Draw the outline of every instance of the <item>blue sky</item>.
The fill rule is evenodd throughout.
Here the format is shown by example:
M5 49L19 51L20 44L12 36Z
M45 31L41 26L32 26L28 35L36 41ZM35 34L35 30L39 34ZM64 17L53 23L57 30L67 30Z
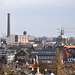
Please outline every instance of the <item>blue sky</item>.
M26 30L30 36L31 35L40 37L42 36L53 37L57 37L59 34L57 30L57 28L61 28L62 24L66 30L66 28L75 28L75 0L0 0L0 36L5 36L7 33L7 13L10 13L11 15L10 14L11 18L11 34L20 34L18 35L22 34L22 32ZM71 33L66 33L64 34L68 37L75 37L75 33L73 32ZM75 31L75 30L67 30L70 31Z

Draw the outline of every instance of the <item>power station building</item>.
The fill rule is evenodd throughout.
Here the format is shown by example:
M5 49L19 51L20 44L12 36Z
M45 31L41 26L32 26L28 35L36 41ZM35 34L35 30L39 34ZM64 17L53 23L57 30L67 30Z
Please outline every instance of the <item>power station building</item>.
M8 17L7 26L7 32L6 43L11 44L16 44L21 43L26 44L24 43L28 42L28 32L24 31L23 34L24 35L11 35L10 30L11 32L10 25L10 13L8 13Z
M16 44L23 43L24 44L28 42L28 34L27 31L25 35L11 35L8 37L6 37L6 42L9 44Z

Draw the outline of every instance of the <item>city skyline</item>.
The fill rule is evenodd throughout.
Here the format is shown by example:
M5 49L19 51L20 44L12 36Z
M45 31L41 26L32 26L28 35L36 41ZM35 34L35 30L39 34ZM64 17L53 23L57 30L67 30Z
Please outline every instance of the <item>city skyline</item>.
M56 33L58 32L57 29L62 27L62 24L66 30L66 28L75 28L75 24L74 26L75 22L74 20L75 18L75 1L73 0L60 0L62 1L58 0L57 1L55 0L18 0L20 1L16 0L12 0L14 1L7 0L7 2L4 0L0 0L0 27L1 25L0 30L0 37L3 36L5 36L7 33L7 14L10 13L11 29L11 34L22 34L24 30L25 31L26 30L27 31L29 35L41 37L42 36L52 37L56 37L61 33ZM73 32L71 33L65 33L66 36L69 37L75 37L74 34L75 36L75 33ZM73 30L68 30L71 31Z

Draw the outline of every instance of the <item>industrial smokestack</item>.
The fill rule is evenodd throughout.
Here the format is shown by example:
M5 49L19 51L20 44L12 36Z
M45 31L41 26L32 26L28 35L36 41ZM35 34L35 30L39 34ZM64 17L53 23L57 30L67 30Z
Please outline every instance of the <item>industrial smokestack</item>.
M10 35L10 13L8 13L8 20L7 24L8 22L7 27L7 37L11 36Z

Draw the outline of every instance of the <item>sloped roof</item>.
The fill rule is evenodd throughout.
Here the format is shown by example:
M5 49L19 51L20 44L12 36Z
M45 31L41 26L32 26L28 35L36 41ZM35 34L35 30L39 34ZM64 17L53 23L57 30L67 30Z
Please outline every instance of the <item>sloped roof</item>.
M33 51L29 54L32 55L56 55L56 51L51 51L47 50L43 51L45 50L35 50L37 51Z
M65 46L63 47L70 48L75 48L75 45L67 45L69 46Z
M40 73L39 73L35 73L35 75L44 75Z
M70 54L66 51L65 49L65 53L68 54Z
M19 50L16 54L17 54L22 51L27 54L29 54L27 51L22 48L22 49Z
M65 49L62 49L62 52L64 57L69 54Z
M35 64L31 64L29 65L35 67L36 65ZM37 64L38 67L40 65L38 64Z

